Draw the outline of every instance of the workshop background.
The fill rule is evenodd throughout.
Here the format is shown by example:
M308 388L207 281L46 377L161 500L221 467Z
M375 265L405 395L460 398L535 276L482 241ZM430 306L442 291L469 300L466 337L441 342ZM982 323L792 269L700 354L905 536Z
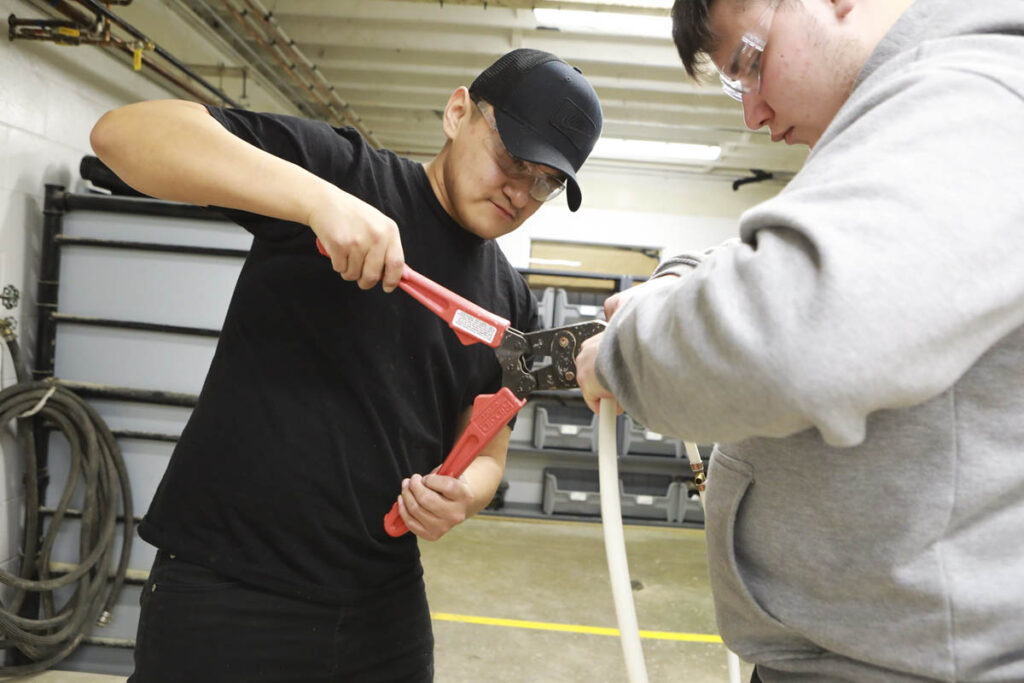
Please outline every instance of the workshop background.
M767 133L746 130L739 105L722 93L714 79L701 86L688 81L669 38L668 0L575 1L511 0L141 0L130 2L0 0L0 15L9 17L10 40L0 42L0 318L15 335L30 367L78 388L114 431L124 455L136 516L143 515L205 374L249 235L233 225L188 211L168 216L125 200L89 203L108 194L79 174L92 126L105 111L134 101L175 97L324 119L335 125L355 125L373 143L425 162L443 145L439 115L449 95L510 48L527 47L552 51L582 70L598 91L605 117L602 142L579 175L585 203L573 214L560 197L500 243L514 265L528 272L549 324L600 316L600 302L613 290L643 279L660 257L710 247L734 236L741 212L777 193L800 166L807 151L770 144ZM625 681L619 646L604 631L616 627L592 485L597 469L590 419L570 394L532 401L517 424L500 508L462 525L439 544L422 544L438 644L438 681ZM651 681L727 681L725 649L715 635L703 553L702 517L694 512L688 465L678 442L620 420L626 541ZM93 629L55 669L125 677L130 670L139 587L155 551L137 540L130 554L128 580L107 627ZM25 456L12 422L0 429L0 465L4 482L0 521L0 569L19 572L26 516ZM68 475L69 443L57 433L49 439L48 485L40 502L40 523L47 529ZM62 522L50 564L55 577L78 566L80 521L70 514ZM96 385L168 395L164 402L89 392ZM3 389L18 381L10 353L3 351L0 379ZM58 284L39 286L44 259L57 266ZM11 607L12 587L2 587L3 606ZM179 248L132 248L132 241ZM593 20L611 15L611 24L596 28ZM8 649L8 666L24 661ZM61 239L43 239L47 227ZM69 508L85 500L78 490ZM58 605L72 593L58 590Z

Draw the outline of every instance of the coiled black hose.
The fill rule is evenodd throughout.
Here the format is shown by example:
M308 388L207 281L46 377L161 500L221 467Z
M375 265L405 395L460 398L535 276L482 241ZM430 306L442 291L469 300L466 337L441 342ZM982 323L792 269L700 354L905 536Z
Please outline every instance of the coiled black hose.
M24 457L26 507L21 568L17 575L0 570L0 582L14 588L7 603L0 607L0 649L16 648L32 662L0 668L0 676L23 675L44 670L71 654L96 622L107 623L124 582L134 531L134 519L128 476L118 444L101 417L88 404L71 391L51 382L29 381L14 334L8 326L0 328L15 365L20 382L0 391L0 429L15 419ZM70 447L69 475L59 502L41 538L36 432L39 424L48 429L57 428L66 438ZM67 574L53 577L50 570L51 555L61 523L68 511L70 502L79 486L84 489L77 566ZM30 593L40 593L40 614L37 618L18 615ZM117 568L112 568L119 502L123 519L120 558ZM74 584L73 594L59 607L55 604L54 591Z

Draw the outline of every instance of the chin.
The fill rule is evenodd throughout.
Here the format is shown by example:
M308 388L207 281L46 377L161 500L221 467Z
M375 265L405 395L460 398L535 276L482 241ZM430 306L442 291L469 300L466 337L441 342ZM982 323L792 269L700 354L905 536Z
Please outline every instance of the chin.
M472 216L460 222L461 227L466 231L474 235L483 239L493 239L510 231L510 227L497 225L495 221L482 220L479 216Z
M483 239L495 239L511 232L519 227L520 223L507 223L503 225L484 224L480 222L463 227L469 232Z
M513 231L520 226L527 216L521 214L513 218L497 211L492 203L488 201L478 211L466 213L467 219L463 225L464 229L473 234L485 239L494 239Z

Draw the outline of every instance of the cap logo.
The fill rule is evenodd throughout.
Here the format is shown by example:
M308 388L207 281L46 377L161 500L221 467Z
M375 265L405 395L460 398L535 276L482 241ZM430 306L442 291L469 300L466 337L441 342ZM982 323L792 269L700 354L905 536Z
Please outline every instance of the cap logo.
M589 116L576 104L571 99L565 98L557 111L550 121L551 125L568 138L577 149L589 151L593 145L597 130L597 126Z

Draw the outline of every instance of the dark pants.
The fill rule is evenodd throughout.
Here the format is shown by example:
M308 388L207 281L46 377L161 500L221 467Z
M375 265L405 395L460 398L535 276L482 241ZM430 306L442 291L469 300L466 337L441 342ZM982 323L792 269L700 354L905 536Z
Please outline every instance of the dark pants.
M763 683L761 678L759 676L755 665L754 671L753 669L750 683Z
M365 682L426 683L433 680L433 635L423 582L376 600L350 606L324 605L260 590L160 552L142 592L135 661L136 668L128 683L302 683Z

